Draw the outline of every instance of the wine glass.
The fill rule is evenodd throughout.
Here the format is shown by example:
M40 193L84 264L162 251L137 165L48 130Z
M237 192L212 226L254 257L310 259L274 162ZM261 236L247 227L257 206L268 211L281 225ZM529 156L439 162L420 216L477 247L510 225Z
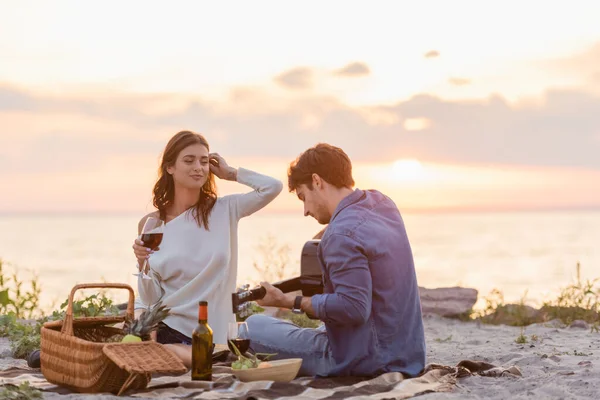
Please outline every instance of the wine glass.
M143 243L144 246L153 250L157 249L162 241L163 236L164 222L163 220L153 217L148 217L145 222L142 232L139 238ZM136 276L141 275L143 279L151 279L149 275L145 271L147 263L147 259L144 259L143 265L140 273L133 274Z
M228 330L227 339L229 350L233 353L237 355L233 346L242 354L246 353L250 346L250 339L249 335L248 326L246 322L230 322L228 325Z

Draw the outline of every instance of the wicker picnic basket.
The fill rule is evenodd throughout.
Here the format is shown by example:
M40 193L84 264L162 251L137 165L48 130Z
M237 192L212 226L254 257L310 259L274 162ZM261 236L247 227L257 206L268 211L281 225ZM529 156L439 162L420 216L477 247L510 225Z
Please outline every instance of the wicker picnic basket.
M134 318L134 292L128 284L77 284L70 293L65 317L63 321L46 322L41 329L41 370L44 376L49 382L63 386L77 392L86 393L111 392L121 394L129 389L144 389L150 381L152 373L173 374L182 374L187 370L181 361L162 345L153 341L134 343L111 343L106 341L114 335L123 333L122 329L110 326L124 321L126 316L109 316L73 318L73 300L75 292L80 289L93 288L120 288L129 290L129 298L126 315Z

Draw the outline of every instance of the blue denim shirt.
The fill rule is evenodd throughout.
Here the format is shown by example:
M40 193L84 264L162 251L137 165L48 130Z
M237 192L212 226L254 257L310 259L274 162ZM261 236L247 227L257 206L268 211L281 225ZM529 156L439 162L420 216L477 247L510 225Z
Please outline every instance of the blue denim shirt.
M396 206L392 200L378 191L357 190L342 200L335 211L318 248L318 254L323 272L324 294L313 296L311 302L317 318L324 321L336 367L329 375L350 375L369 376L392 371L398 371L410 376L418 375L425 366L426 350L420 300L412 252L402 218Z

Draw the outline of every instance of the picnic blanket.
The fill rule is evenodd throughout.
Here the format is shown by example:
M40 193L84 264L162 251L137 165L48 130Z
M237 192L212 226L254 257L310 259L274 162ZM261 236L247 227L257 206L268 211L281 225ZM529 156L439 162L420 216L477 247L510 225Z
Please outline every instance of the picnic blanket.
M355 377L320 378L306 377L298 378L290 382L259 381L255 382L240 382L230 373L230 369L225 365L215 365L213 369L213 382L191 381L189 373L178 376L161 376L153 377L148 387L142 391L124 393L128 396L143 398L228 399L274 399L279 398L312 399L404 399L431 392L446 392L454 390L458 381L463 378L475 375L494 377L521 377L521 371L515 366L505 368L479 361L465 360L452 367L438 364L428 364L420 376L413 378L404 378L402 374L394 372L384 374L372 379L363 379ZM26 381L32 386L44 391L65 394L72 393L66 389L47 382L39 369L11 368L0 372L0 385L18 385Z

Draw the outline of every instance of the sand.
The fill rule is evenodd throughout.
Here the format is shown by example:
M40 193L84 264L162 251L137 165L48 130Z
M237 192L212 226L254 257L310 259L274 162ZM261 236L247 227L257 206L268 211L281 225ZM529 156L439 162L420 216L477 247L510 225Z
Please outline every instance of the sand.
M600 333L590 333L590 328L573 328L561 327L559 322L526 326L523 333L528 342L521 344L514 342L521 333L521 328L517 327L487 325L474 322L462 322L433 316L425 319L428 353L428 361L446 364L452 364L461 359L477 359L504 366L515 365L522 371L523 378L500 378L472 377L461 380L459 388L452 394L436 394L424 395L421 399L445 398L452 399L477 399L481 398L498 399L596 399L600 398Z
M595 399L600 398L600 333L591 332L589 328L576 328L564 327L558 322L532 325L525 328L523 333L528 342L520 344L514 341L521 333L521 328L516 327L487 325L474 322L465 322L434 316L425 316L425 323L429 362L453 365L464 359L483 360L499 366L515 365L521 370L523 377L519 378L504 377L500 378L480 377L472 377L461 379L459 385L453 393L434 393L418 396L420 400L433 399ZM9 357L8 342L5 338L0 338L0 370L13 366L26 366L25 360L15 360ZM44 399L120 399L124 398L108 395L82 395L76 394L65 396L45 392Z

